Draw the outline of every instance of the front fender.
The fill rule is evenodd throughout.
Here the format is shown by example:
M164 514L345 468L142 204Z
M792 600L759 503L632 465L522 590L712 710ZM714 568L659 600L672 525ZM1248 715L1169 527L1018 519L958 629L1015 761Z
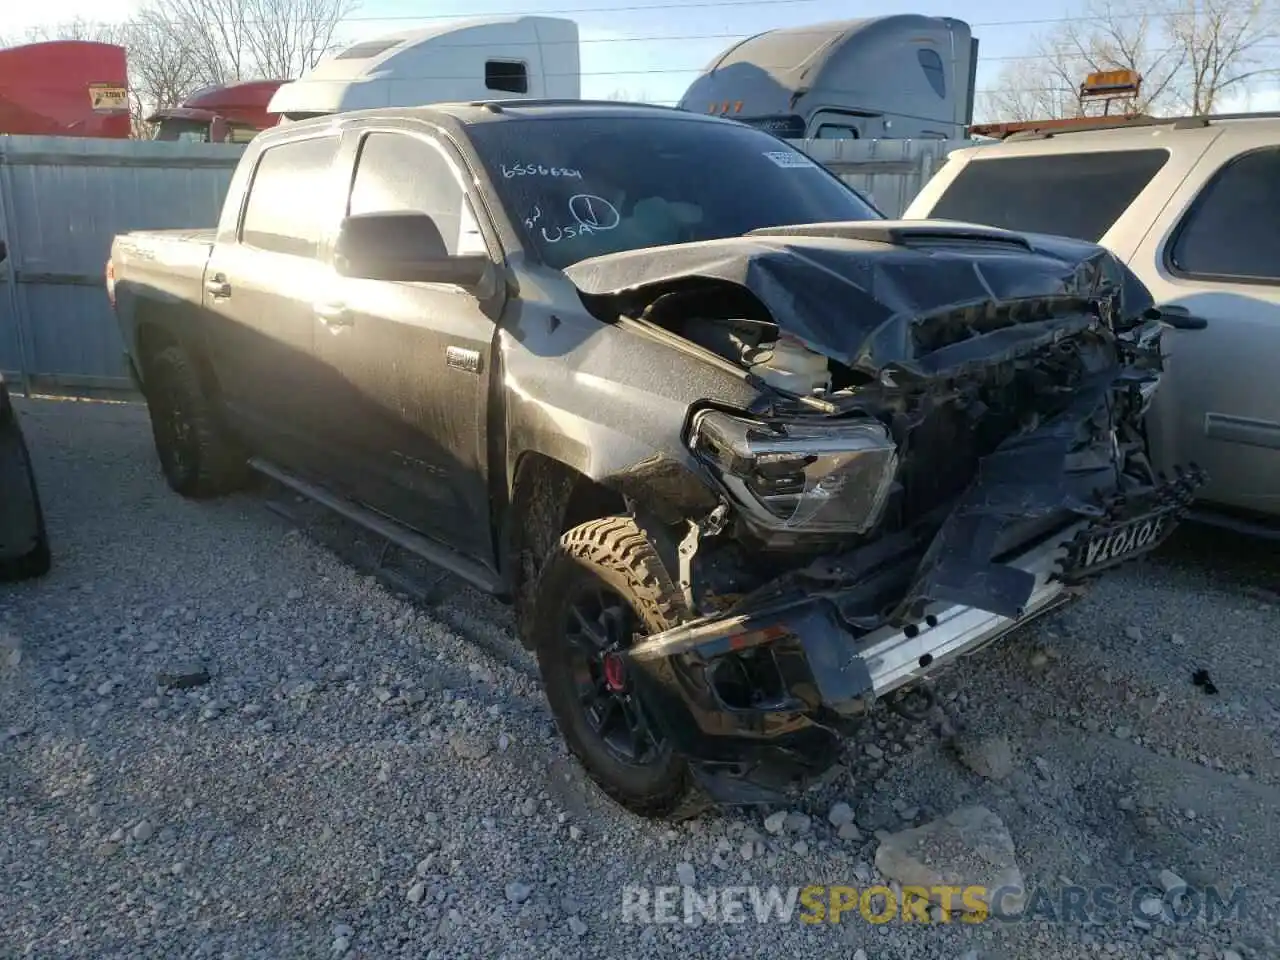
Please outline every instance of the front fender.
M711 509L717 500L704 469L685 447L682 435L691 404L706 400L746 408L758 397L754 387L713 364L626 329L599 321L584 311L550 313L526 305L516 322L498 334L498 350L503 372L506 493L511 494L520 457L532 453L543 455L643 505L666 523Z

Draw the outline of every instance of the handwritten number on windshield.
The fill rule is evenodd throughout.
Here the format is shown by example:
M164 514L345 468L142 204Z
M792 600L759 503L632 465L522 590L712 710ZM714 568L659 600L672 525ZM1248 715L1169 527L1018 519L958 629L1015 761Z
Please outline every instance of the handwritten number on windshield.
M582 173L578 169L526 163L517 163L509 166L505 164L501 165L502 176L506 179L510 179L518 177L542 177L582 179Z

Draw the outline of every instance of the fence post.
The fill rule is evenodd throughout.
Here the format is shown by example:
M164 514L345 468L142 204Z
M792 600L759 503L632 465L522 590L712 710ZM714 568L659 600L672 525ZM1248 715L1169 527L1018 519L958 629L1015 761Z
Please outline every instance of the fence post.
M7 138L0 136L0 239L5 240L7 274L5 286L18 344L20 371L24 396L30 398L31 386L32 358L24 315L18 290L19 268L21 261L21 246L17 238L17 230L13 215L14 210L11 168L8 163Z

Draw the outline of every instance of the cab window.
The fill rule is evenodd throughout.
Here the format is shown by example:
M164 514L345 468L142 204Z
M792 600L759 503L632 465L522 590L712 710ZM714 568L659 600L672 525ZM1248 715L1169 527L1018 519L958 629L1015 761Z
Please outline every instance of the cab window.
M324 205L315 198L326 196L329 189L328 175L337 150L338 138L330 136L290 142L267 148L259 159L252 181L241 228L241 242L262 250L304 257L315 257L324 231Z
M375 131L366 136L361 144L347 210L349 215L373 213L416 212L429 214L438 228L450 255L485 252L485 247L465 192L445 154L430 142L405 134Z

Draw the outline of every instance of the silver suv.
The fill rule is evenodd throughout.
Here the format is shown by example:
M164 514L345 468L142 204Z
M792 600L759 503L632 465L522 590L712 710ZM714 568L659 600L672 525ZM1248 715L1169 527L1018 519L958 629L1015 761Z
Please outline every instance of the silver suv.
M1157 463L1195 462L1207 470L1210 482L1200 492L1200 519L1272 533L1280 516L1280 117L1275 114L1152 121L1061 133L1032 133L956 151L910 206L904 217L961 220L1028 232L1058 234L1103 244L1126 263L1145 282L1176 327L1165 339L1170 358L1147 424Z

